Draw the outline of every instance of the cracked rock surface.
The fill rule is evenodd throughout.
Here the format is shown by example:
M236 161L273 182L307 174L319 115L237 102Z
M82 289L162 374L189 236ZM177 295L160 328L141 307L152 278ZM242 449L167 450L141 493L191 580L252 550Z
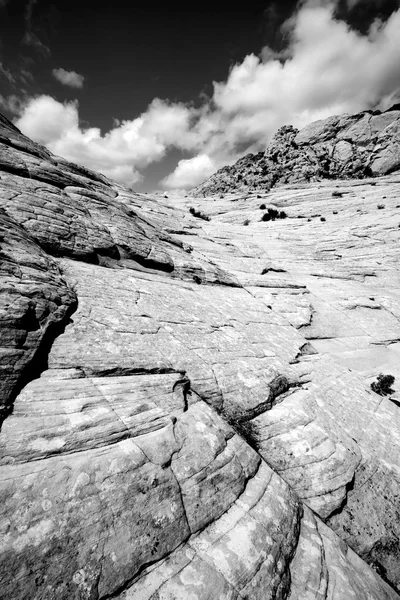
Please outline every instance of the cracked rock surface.
M279 187L272 192L204 198L170 198L168 206L155 197L138 194L50 154L2 119L0 125L1 318L3 423L0 435L0 573L2 597L16 599L143 600L264 599L395 600L399 586L400 401L376 395L368 384L385 367L400 379L399 208L400 177ZM261 223L261 202L287 212L287 219ZM188 213L192 205L212 216L207 222Z

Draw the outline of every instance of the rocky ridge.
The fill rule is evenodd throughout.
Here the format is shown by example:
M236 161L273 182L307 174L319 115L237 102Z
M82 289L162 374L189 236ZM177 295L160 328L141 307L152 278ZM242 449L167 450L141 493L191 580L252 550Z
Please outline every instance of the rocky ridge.
M353 115L335 116L311 123L300 131L292 126L284 126L276 133L266 151L247 155L231 166L224 167L193 190L191 194L198 197L221 193L253 191L260 188L268 191L274 185L287 183L320 181L325 179L350 178L359 178L385 175L400 169L400 107L396 105L384 112L376 111L366 111Z
M2 404L4 422L0 433L1 529L0 595L5 598L26 599L52 598L148 600L224 598L325 599L396 599L400 583L399 562L400 415L398 390L388 399L372 392L369 384L380 371L389 369L400 380L399 176L275 187L270 193L233 194L202 199L172 198L169 204L134 192L50 154L1 120L0 172ZM263 222L260 203L287 212L286 220ZM191 205L212 217L207 222L189 213Z

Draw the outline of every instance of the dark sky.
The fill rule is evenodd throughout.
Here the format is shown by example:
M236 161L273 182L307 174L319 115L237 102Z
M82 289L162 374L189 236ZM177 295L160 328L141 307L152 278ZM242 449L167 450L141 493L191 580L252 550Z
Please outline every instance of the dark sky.
M51 76L52 69L62 67L85 75L86 84L79 94L81 105L81 116L93 125L108 129L111 125L111 118L131 118L143 111L155 96L176 101L196 101L201 93L211 94L212 80L225 80L230 65L243 59L246 54L259 52L263 45L270 44L279 46L281 36L277 34L280 24L294 11L296 0L273 2L247 2L236 9L224 3L213 2L187 3L188 8L170 9L165 2L114 0L110 3L66 0L38 0L32 7L31 25L38 38L49 48L50 53L41 52L21 43L29 25L25 18L28 2L23 0L10 0L1 11L0 36L2 63L13 72L26 64L34 76L34 82L26 87L28 92L51 94L60 99L77 96L76 90L61 89Z
M113 119L132 119L144 111L154 97L167 98L173 101L200 103L202 94L212 95L212 80L225 81L230 67L251 53L259 54L264 45L280 51L286 44L279 27L293 12L298 4L296 0L262 1L247 1L236 4L216 1L186 2L187 8L174 8L167 2L116 0L109 2L82 0L0 0L0 60L3 66L15 79L14 83L0 76L0 92L2 96L48 94L60 101L78 98L82 123L107 131L113 126ZM378 0L374 2L359 2L350 13L345 1L339 3L337 14L363 32L378 15L385 18L400 6L398 0ZM61 67L85 75L84 89L75 89L60 85L52 75L52 69ZM170 166L155 164L147 168L162 177ZM36 44L25 44L27 34L35 36ZM178 150L172 154L171 161L175 161L183 155Z

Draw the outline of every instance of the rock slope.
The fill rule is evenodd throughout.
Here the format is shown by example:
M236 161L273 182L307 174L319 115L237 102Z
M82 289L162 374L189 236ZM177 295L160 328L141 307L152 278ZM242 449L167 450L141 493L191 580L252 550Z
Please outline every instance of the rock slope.
M194 200L174 198L169 205L131 191L54 156L24 137L5 119L1 121L1 333L3 426L0 435L0 581L0 596L9 599L149 600L225 598L395 600L400 583L399 564L400 412L397 391L391 399L374 394L368 383L385 367L400 378L399 176L370 180L280 187L271 192ZM287 211L287 220L261 222L260 202ZM211 216L210 222L198 219L188 211L193 206Z
M254 155L250 154L241 159L232 166L224 167L192 191L192 195L199 197L215 194L236 191L249 191L260 188L268 191L273 185L280 184L341 178L359 178L384 175L400 169L400 106L397 105L385 112L375 111L367 111L354 115L336 116L312 123L300 131L291 126L285 126L278 130L266 151Z

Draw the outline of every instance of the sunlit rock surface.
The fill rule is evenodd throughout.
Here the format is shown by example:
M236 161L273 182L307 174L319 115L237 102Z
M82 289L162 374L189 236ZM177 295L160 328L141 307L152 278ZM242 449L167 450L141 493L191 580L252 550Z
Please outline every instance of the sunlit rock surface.
M1 243L1 328L4 421L0 435L1 521L1 595L12 599L240 599L395 599L400 582L399 563L400 413L398 387L389 399L372 393L369 383L382 371L400 377L400 290L399 270L400 177L280 187L271 192L198 199L172 197L166 201L136 193L52 155L23 136L5 120L1 122L0 216L4 225ZM286 211L287 219L262 223L260 204ZM211 216L210 222L189 214L191 206Z
M300 182L306 182L342 178L360 178L385 175L400 170L400 105L396 105L384 112L376 111L366 111L353 115L334 116L311 123L300 131L291 126L284 126L278 130L265 151L254 154L248 154L231 166L223 167L208 179L192 190L192 195L202 197L212 194L240 191L269 190L273 185Z

